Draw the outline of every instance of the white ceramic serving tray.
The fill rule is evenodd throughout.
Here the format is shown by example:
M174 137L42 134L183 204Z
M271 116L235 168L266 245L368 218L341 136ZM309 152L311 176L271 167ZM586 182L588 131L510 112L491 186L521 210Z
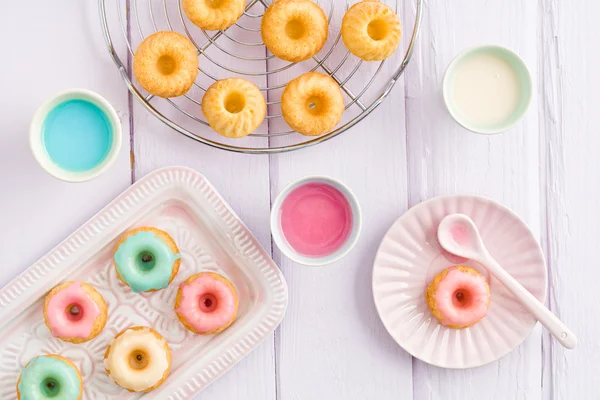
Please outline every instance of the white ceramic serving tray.
M187 399L203 389L238 362L275 330L282 319L287 305L287 286L278 268L251 233L201 174L185 167L170 167L155 171L132 186L44 257L0 290L0 400L16 399L15 386L21 370L32 357L43 354L56 353L68 357L79 367L84 381L84 399L136 399L144 397L163 400ZM114 334L132 325L149 325L164 336L171 347L173 358L171 374L162 386L147 395L130 393L112 383L103 368L104 353ZM166 231L176 240L182 255L181 269L167 289L148 294L135 294L116 277L111 256L119 237L125 232L138 226L154 226ZM228 277L238 290L240 305L236 322L221 334L209 336L195 335L180 325L173 309L178 284L198 271L216 271ZM53 286L68 280L81 280L94 285L106 299L109 308L107 325L99 336L87 343L75 345L53 338L44 323L42 310L44 296Z

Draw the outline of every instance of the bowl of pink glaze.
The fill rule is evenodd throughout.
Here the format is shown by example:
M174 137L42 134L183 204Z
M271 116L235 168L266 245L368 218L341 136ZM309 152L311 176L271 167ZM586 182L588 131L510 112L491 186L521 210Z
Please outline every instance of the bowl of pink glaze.
M296 263L308 266L322 266L330 264L342 258L353 248L357 241L360 233L362 222L360 207L356 198L350 190L342 183L332 178L319 176L309 176L294 181L286 186L278 196L272 206L270 225L274 241L283 254Z

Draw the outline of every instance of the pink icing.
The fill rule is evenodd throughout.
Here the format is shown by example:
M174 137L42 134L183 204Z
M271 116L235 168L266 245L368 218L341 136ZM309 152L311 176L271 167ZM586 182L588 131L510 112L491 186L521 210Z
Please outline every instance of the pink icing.
M281 227L283 234L291 247L300 254L311 256L325 256L333 253L345 243L351 232L353 222L351 206L343 194L335 188L327 184L321 183L308 183L293 190L284 200L281 207Z
M460 221L453 224L450 228L450 233L454 241L461 247L465 249L469 250L476 249L477 245L475 238L470 234L471 230L466 226L464 221Z
M446 276L439 284L435 294L436 306L442 317L442 324L446 325L461 326L468 326L474 324L487 314L490 294L489 289L484 277L466 273L452 267Z
M222 281L207 274L202 274L190 283L183 283L180 285L181 295L180 307L175 311L195 330L200 333L206 333L214 331L226 325L233 317L236 311L236 298L229 285Z
M77 281L62 289L52 296L48 304L47 311L47 316L52 335L57 337L68 338L74 337L84 339L91 335L96 318L101 314L100 308L90 296L81 286ZM77 312L74 316L70 311L73 305Z
M469 240L469 236L467 228L465 226L458 224L454 224L451 228L451 232L453 239L457 242L455 243L462 244L467 243Z

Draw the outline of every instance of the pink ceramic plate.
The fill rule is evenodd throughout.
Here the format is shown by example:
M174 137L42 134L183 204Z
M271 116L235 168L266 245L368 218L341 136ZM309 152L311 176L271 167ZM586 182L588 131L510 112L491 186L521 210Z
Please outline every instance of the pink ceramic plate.
M376 307L385 327L398 344L413 356L433 365L449 368L467 368L480 366L501 358L522 343L534 327L536 320L525 310L502 284L488 274L482 266L469 260L465 261L444 253L437 240L436 232L439 223L444 216L454 213L462 213L471 217L479 229L484 242L490 253L509 273L540 300L544 301L546 294L546 267L541 249L535 237L522 220L507 208L489 199L472 196L446 196L434 198L419 204L409 210L395 222L385 236L376 255L373 272L373 290ZM448 267L461 264L470 266L487 276L490 282L492 300L487 316L470 328L457 330L443 327L431 313L425 301L425 289L436 274Z

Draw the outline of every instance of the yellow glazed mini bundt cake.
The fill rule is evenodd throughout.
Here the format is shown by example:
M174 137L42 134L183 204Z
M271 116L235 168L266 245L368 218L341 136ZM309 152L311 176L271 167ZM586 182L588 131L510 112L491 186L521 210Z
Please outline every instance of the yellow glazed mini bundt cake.
M182 0L182 5L186 15L196 26L206 30L223 30L228 28L234 24L243 14L245 7L245 0Z
M366 61L376 61L385 59L391 56L395 51L400 43L401 35L401 24L397 16L391 8L385 4L371 0L366 0L352 6L346 13L343 18L341 31L343 40L347 48L356 56Z
M209 124L217 133L230 138L240 138L246 136L256 130L266 116L266 102L264 97L257 86L246 80L238 78L228 78L216 82L209 87L202 100L202 110Z
M339 86L335 80L329 76L318 72L309 72L298 77L289 82L285 88L281 98L281 103L283 118L290 127L303 135L316 136L326 133L334 128L341 120L344 110L344 99Z
M135 76L142 87L150 93L163 98L176 97L185 94L192 86L198 73L198 61L197 50L191 41L181 34L170 31L162 31L153 34L145 39L138 47L135 53L133 61L133 69Z
M172 358L172 353L166 340L157 332L150 327L136 326L124 330L117 334L105 352L103 364L106 371L112 381L130 392L150 392L164 383L170 373Z
M261 34L266 47L277 57L286 61L297 62L309 59L320 51L326 43L328 36L328 22L324 11L315 3L311 0L276 0L266 10L261 23Z

